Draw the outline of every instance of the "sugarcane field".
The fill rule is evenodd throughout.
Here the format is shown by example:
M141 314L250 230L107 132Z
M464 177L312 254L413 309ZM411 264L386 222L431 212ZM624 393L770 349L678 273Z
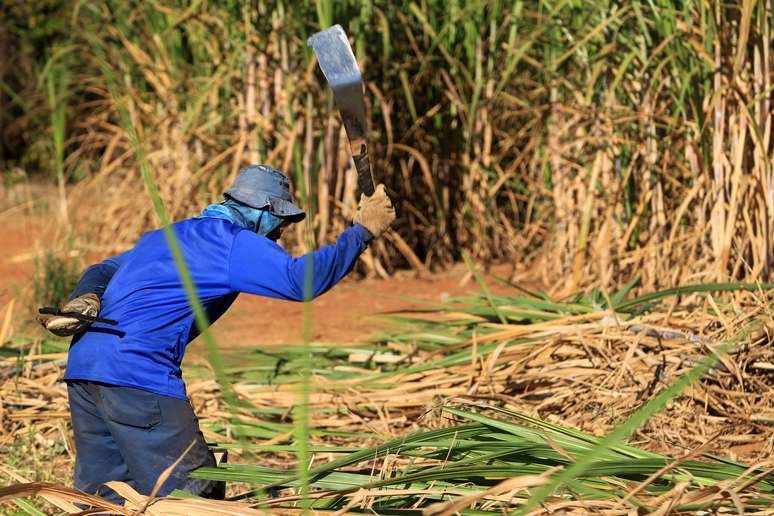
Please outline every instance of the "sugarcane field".
M17 515L479 515L774 515L774 3L761 1L375 0L6 0L0 11L0 514Z

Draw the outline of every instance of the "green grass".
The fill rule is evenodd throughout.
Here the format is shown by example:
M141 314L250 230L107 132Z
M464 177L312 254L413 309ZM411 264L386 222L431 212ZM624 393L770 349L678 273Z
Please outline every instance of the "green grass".
M433 410L446 420L442 428L421 430L387 441L373 431L352 431L309 427L310 415L337 414L336 407L317 407L289 413L281 407L251 408L249 420L234 412L229 420L207 423L208 430L231 435L235 441L225 446L239 452L245 463L198 470L193 476L253 486L252 501L261 507L273 506L271 498L284 489L297 493L297 501L309 509L341 509L360 488L388 490L370 501L375 511L405 510L434 503L445 503L488 490L513 477L546 477L548 484L522 487L509 500L492 499L474 504L472 510L494 512L516 510L525 513L543 503L548 506L565 501L578 503L619 502L634 488L642 485L642 492L625 503L644 511L656 510L651 501L682 484L691 492L729 482L739 483L760 475L752 491L741 492L748 508L764 508L774 502L774 480L744 464L707 454L688 459L644 485L647 479L676 461L675 457L647 451L627 443L626 439L690 384L700 379L724 353L746 339L762 322L754 318L710 354L643 405L607 435L599 437L491 405L446 402ZM472 316L451 321L394 316L405 327L358 346L326 345L308 342L305 347L279 346L240 354L238 363L225 356L220 374L230 382L299 385L299 402L309 399L312 375L326 378L331 389L336 389L336 380L360 382L345 388L367 387L390 390L396 376L412 371L426 371L470 362L470 347L453 348L476 332L486 336L488 323L498 323L506 305L523 314L509 324L524 325L545 322L547 317L571 314L594 317L594 296L576 296L566 302L554 301L541 292L498 297L484 292L454 300L442 310ZM336 367L349 363L350 353L390 353L388 343L411 342L423 351L440 353L437 358L412 366L370 363L356 373ZM618 303L647 310L662 310L656 301L680 294L730 290L729 285L698 285L626 299L633 282L610 296ZM684 511L734 509L733 499L716 499L711 502L676 507ZM305 467L310 457L333 454L334 459ZM264 466L266 457L287 460L287 467ZM273 445L253 444L285 435L295 436ZM494 350L496 343L478 346L482 358ZM524 339L509 345L530 344L534 339ZM381 466L388 456L391 466L384 471ZM371 446L352 446L364 442L378 443ZM747 285L737 285L739 291L752 289ZM289 457L295 456L296 469Z
M66 302L69 295L77 283L81 273L81 264L79 260L71 258L67 252L58 252L51 250L47 250L39 257L35 259L32 283L34 299L38 306L49 306L60 307Z
M332 453L339 457L314 467L309 473L313 509L340 509L357 489L397 488L423 491L419 494L384 495L373 499L375 510L405 509L485 490L510 477L525 475L549 475L550 483L525 490L509 503L487 506L493 511L517 509L525 514L544 502L550 504L563 500L620 500L640 483L677 459L628 445L626 440L688 386L702 378L724 354L746 340L764 321L759 317L751 320L721 345L639 407L607 435L598 437L496 407L472 404L436 407L460 423L436 430L424 430L386 442L376 432L360 433L313 431L308 435L324 442L346 442L350 445L317 445L312 448L317 455ZM373 343L355 346L315 344L310 346L315 378L324 378L325 391L365 388L389 391L408 374L471 363L471 336L482 337L499 329L486 327L504 317L513 325L529 325L569 315L588 315L591 320L602 307L594 307L600 300L594 295L574 297L567 302L553 301L544 294L493 296L487 289L475 295L455 299L440 312L469 313L471 318L417 320L409 314L393 316L390 320L403 326L375 338ZM656 510L647 501L672 490L678 483L687 482L688 490L696 490L739 478L745 471L746 465L705 454L659 476L628 502L647 510ZM297 384L306 351L280 346L258 350L227 371L237 383L274 385ZM221 468L199 470L195 476L251 484L266 506L272 503L262 498L281 488L294 488L302 483L297 471L247 464L232 464ZM635 313L664 310L660 303L675 295L767 289L772 285L719 284L695 285L629 298L634 280L609 296L613 303ZM352 353L374 356L394 352L390 345L409 343L421 351L438 353L437 357L416 365L365 363L356 372L343 369ZM271 423L284 411L267 408L254 411L263 424L236 420L216 429L266 441L292 429L293 423ZM774 481L763 478L748 504L761 508L774 501ZM256 453L254 461L262 465L265 454L283 454L293 448L285 444L267 446L251 445L244 450ZM689 511L733 506L733 501L714 501L710 504L680 508ZM478 356L484 358L500 345L499 341L478 346ZM315 415L333 417L338 413L335 407L314 407ZM382 444L359 450L352 449L351 444L366 440ZM394 466L383 476L378 473L382 462L389 455ZM543 341L528 338L509 342L509 346L528 345ZM623 326L632 315L625 311L619 313ZM745 479L761 472L751 472Z
M519 495L513 502L524 511L538 504L552 492L561 488L561 497L592 500L621 499L626 493L625 485L632 488L675 460L666 456L646 451L618 442L622 434L619 430L603 438L596 437L505 410L496 418L477 412L446 407L443 411L465 423L437 430L418 432L377 446L357 451L333 449L344 456L310 470L311 488L331 491L311 506L317 509L340 509L347 500L343 495L357 490L385 487L434 491L425 497L428 502L448 500L450 494L468 494L491 487L500 481L517 476L549 474L556 467L564 468L547 488ZM746 472L746 465L723 460L705 461L690 460L682 463L679 468L665 474L645 488L647 494L653 496L666 493L678 482L687 482L693 489L716 485L720 482L751 477L760 471ZM298 477L285 470L264 467L232 464L219 468L201 469L194 473L195 478L210 478L257 485L261 491L298 485ZM395 494L376 499L373 509L409 509L419 501L419 495ZM760 491L760 498L751 504L763 507L774 500L774 481L763 479L756 486ZM388 455L401 460L383 479L378 473L380 459ZM680 384L690 382L704 369L704 364ZM627 432L638 423L635 417L621 428ZM680 387L678 383L663 396L673 395ZM642 412L645 417L653 409L647 406ZM491 507L492 512L499 512L500 507ZM644 510L655 509L642 504Z

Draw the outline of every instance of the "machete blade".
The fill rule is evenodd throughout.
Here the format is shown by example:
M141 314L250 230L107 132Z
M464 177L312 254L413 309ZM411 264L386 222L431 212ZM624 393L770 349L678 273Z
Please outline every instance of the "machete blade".
M367 151L365 113L362 76L344 30L338 24L311 36L306 43L314 49L320 67L332 91L348 136L361 190L369 197L374 191L374 184Z

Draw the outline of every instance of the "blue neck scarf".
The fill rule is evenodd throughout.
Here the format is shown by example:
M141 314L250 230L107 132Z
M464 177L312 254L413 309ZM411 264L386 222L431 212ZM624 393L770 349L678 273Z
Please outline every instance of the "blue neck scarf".
M198 217L208 217L224 219L262 235L266 236L278 227L284 220L274 215L266 209L256 209L240 203L232 199L228 198L221 202L209 205L202 212Z

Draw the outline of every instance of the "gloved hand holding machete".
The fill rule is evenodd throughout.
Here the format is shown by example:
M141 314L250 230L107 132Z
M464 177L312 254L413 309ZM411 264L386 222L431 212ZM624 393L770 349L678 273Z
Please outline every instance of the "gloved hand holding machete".
M93 293L87 293L68 301L60 310L55 307L43 307L38 310L37 320L48 330L55 335L63 337L74 335L83 331L93 322L117 326L117 321L97 317L100 310L100 301L97 295Z

